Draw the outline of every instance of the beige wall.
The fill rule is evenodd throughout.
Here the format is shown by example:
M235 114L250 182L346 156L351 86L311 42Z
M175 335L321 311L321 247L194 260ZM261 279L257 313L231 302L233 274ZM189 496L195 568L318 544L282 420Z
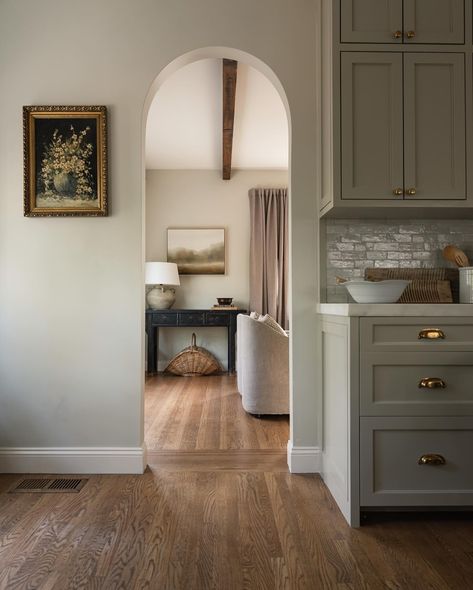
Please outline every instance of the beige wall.
M181 286L177 289L175 307L207 309L216 303L216 296L232 296L239 307L249 309L249 253L250 227L248 189L258 186L278 187L287 186L288 178L287 171L267 170L234 170L230 181L223 181L219 170L147 170L146 175L146 260L165 261L167 253L166 230L170 227L223 227L226 231L226 275L181 276ZM163 369L172 356L189 345L192 329L168 329L160 331L159 369ZM227 366L226 328L201 328L196 330L199 344L214 353L226 369Z
M292 443L298 447L321 443L316 421L319 403L315 306L316 301L318 164L320 155L317 118L317 41L318 37L317 0L198 0L99 0L2 0L0 7L0 129L0 417L0 447L137 446L143 441L144 286L143 281L144 241L143 201L144 187L144 112L152 97L150 87L166 66L185 54L191 59L222 54L221 47L228 47L227 57L245 57L283 88L291 116L291 216L292 220L291 249L293 289L292 298ZM22 104L108 105L110 117L110 216L106 218L24 218L22 212Z

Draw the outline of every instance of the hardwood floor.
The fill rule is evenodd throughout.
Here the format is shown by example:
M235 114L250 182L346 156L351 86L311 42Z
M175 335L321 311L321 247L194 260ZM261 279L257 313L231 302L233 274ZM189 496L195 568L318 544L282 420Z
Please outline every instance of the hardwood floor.
M373 518L359 530L349 529L319 476L292 475L278 471L193 470L177 471L160 470L152 466L143 476L92 476L79 494L8 494L4 493L18 476L0 476L0 586L2 590L134 589L169 590L275 590L318 589L357 590L469 590L473 585L473 520L463 515L392 515Z
M289 436L289 420L287 416L266 416L260 419L246 413L242 408L241 397L236 386L236 377L229 375L188 378L158 375L147 380L145 390L145 440L149 450L181 450L186 451L197 450L276 449L285 450Z
M462 514L398 514L372 515L359 530L349 529L323 482L318 475L292 475L287 472L285 453L280 447L287 441L287 422L275 421L275 433L260 421L238 412L233 379L201 380L197 386L190 380L173 379L164 383L162 400L156 388L159 378L147 382L147 439L159 450L149 452L149 467L143 476L92 476L78 494L7 494L8 489L20 478L15 475L0 475L0 590L147 590L470 590L473 586L473 516ZM164 408L163 414L157 413L157 403Z

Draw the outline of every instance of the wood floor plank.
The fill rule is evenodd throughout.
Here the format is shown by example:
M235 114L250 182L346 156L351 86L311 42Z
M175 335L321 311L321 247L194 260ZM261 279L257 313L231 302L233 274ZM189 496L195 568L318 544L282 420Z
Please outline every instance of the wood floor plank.
M231 590L240 590L243 586L243 572L240 559L240 535L239 506L238 496L239 492L236 482L235 474L230 472L223 472L218 474L217 483L216 508L219 519L219 525L217 531L216 564L215 580L217 589L224 588ZM225 568L221 568L221 564L225 564Z
M271 561L275 551L271 551L271 546L265 542L266 534L263 525L267 514L258 498L258 491L261 487L261 477L246 473L240 473L238 479L239 529L240 534L239 549L240 562L242 567L242 588L249 590L255 588L274 588L274 578Z
M203 408L202 417L199 427L198 435L196 443L196 450L211 449L221 449L220 436L220 421L222 398L221 392L222 388L222 381L210 378L206 381L206 395L202 404Z
M284 476L279 477L273 474L265 474L270 489L274 515L278 518L277 523L281 541L287 561L290 583L294 588L309 589L319 586L324 589L331 582L329 565L324 551L319 548L317 542L315 551L313 541L309 534L303 535L295 512L287 513L284 509L289 494ZM304 563L311 563L315 566L308 576ZM310 521L302 520L306 525L310 525Z
M264 449L266 450L241 450L219 451L208 450L202 451L149 451L148 456L148 464L156 469L171 471L220 471L224 470L263 471L275 471L288 472L287 455L284 451Z

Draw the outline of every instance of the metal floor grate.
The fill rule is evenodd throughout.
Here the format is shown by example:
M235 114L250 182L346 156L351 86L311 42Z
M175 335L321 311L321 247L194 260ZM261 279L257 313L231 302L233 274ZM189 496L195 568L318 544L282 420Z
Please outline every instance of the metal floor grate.
M10 490L9 493L17 493L21 492L28 493L76 493L81 490L88 480L83 478L65 478L47 479L31 478L29 479L23 479Z

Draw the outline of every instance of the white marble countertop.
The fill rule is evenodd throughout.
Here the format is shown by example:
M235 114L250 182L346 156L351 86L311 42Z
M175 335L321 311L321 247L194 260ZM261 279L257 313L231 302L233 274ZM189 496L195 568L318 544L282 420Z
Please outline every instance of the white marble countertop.
M473 304L369 304L347 303L322 303L317 305L317 312L324 315L345 316L376 316L380 317L387 316L397 316L402 317L408 316L431 317L465 317L473 316Z

